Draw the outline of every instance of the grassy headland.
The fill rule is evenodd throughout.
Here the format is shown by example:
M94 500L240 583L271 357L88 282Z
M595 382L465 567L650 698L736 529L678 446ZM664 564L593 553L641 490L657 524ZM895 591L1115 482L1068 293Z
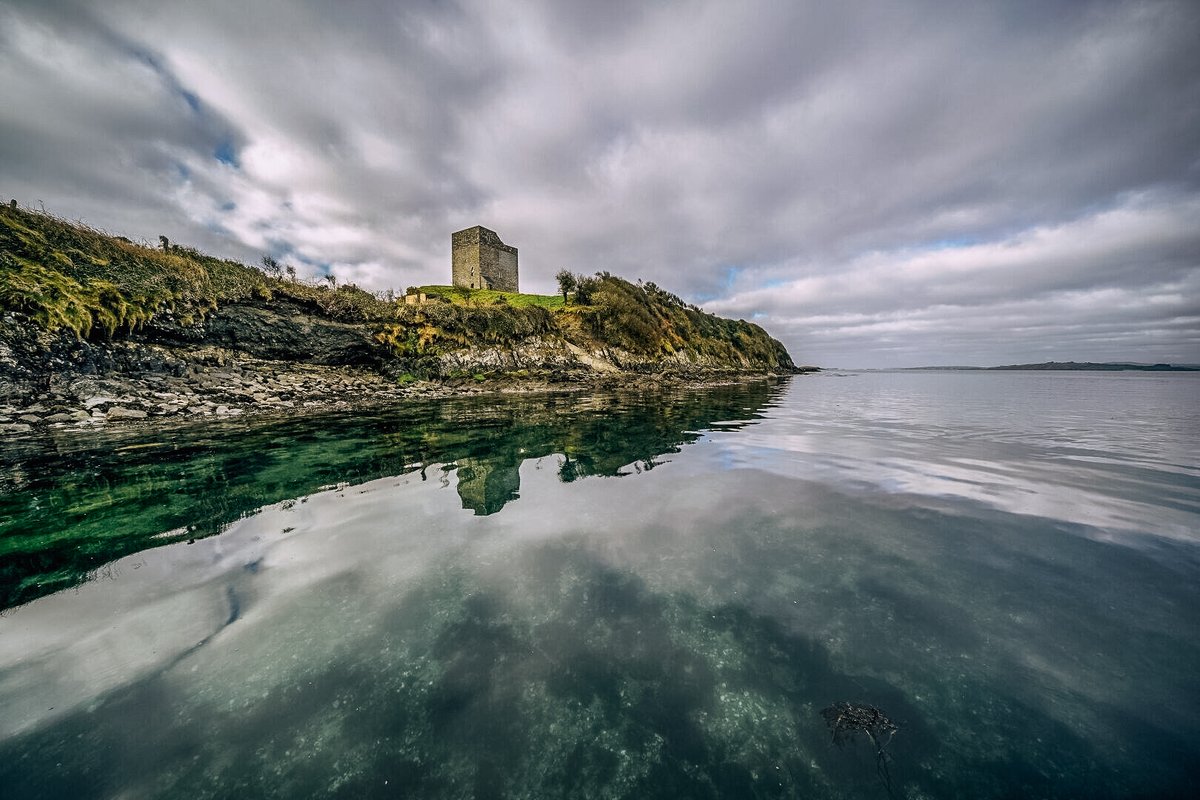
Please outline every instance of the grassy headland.
M325 394L341 391L341 398L384 398L397 389L429 381L480 383L497 377L532 385L651 374L695 378L732 374L790 373L796 369L786 349L757 325L711 316L652 283L633 283L606 273L580 278L578 291L568 296L521 294L443 286L410 287L409 294L425 294L425 301L411 303L391 292L373 294L353 285L297 280L292 271L265 258L262 268L211 256L162 238L157 248L35 211L0 205L0 432L20 433L42 424L85 424L108 419L228 413L319 404Z
M451 351L477 347L514 347L534 337L560 339L590 353L607 353L642 370L656 363L749 371L790 371L793 365L785 349L755 324L723 319L704 312L652 284L635 284L604 272L586 280L586 302L577 302L583 291L566 303L561 295L533 295L439 286L413 287L430 299L416 306L350 286L299 281L230 260L216 258L165 240L157 249L43 213L5 206L0 208L0 307L45 332L68 331L79 339L108 340L131 336L153 321L185 329L200 325L223 308L246 303L264 308L300 306L310 314L336 322L364 326L391 356L434 378L438 375L437 357Z

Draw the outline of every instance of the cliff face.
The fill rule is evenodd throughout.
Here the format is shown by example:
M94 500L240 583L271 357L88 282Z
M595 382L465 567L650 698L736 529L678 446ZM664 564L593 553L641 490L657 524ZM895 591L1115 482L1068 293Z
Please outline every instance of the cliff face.
M540 377L561 381L611 373L706 375L716 373L785 373L795 370L787 350L756 325L711 316L651 284L636 285L607 274L592 279L587 303L561 303L556 298L467 292L415 305L387 301L351 286L317 286L283 279L246 266L173 245L154 250L34 212L4 207L0 209L0 404L0 418L57 389L71 414L82 399L63 389L79 378L184 378L242 363L274 363L277 371L325 368L358 370L390 386L419 379L448 380L497 376Z
M385 356L369 325L332 319L313 308L286 297L270 300L245 300L218 309L201 320L182 325L172 313L161 314L127 337L131 340L168 346L182 345L205 345L242 353L257 359L303 362L332 366L337 365L371 366L379 364Z

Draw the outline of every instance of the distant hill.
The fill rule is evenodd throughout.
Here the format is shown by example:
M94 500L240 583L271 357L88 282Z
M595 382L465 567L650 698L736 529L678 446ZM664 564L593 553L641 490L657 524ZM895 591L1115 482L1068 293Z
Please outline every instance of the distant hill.
M1163 363L1153 364L1143 364L1128 362L1045 362L1034 364L1005 365L985 368L991 370L1036 370L1059 371L1200 371L1200 366L1192 365L1175 365Z
M984 371L1007 370L1035 371L1200 371L1200 365L1175 365L1163 363L1151 364L1128 362L1070 362L1047 362L986 367L972 366L926 366L903 369L917 371Z

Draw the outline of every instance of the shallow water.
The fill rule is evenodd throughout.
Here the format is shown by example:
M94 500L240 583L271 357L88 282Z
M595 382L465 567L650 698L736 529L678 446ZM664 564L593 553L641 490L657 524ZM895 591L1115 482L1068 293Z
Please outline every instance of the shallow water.
M0 618L0 796L11 797L1074 797L1193 797L1200 782L1200 541L1200 382L1192 375L919 372L821 376L703 391L430 403L372 415L64 437L6 448L0 508L0 577L7 610ZM875 705L899 726L881 766L866 736L837 748L819 711L839 701Z

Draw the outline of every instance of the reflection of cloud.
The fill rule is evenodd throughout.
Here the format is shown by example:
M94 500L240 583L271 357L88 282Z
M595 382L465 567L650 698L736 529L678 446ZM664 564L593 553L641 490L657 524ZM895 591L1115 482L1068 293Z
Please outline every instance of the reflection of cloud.
M232 539L172 547L168 559L156 552L127 558L101 569L94 580L75 592L61 592L14 610L0 624L0 696L4 697L5 714L0 717L0 738L22 732L70 713L106 695L111 689L153 676L225 627L231 616L228 589L239 579L242 565L263 551L261 542Z
M1156 535L1185 540L1194 539L1195 515L1173 493L1172 484L1200 477L1182 440L1170 427L1130 421L1130 408L1173 404L1191 393L1193 379L1188 373L1173 377L1164 388L1157 381L1106 374L1048 374L915 372L862 374L852 383L817 376L793 385L805 399L721 444L737 464L871 494L881 491L914 497L967 500L1009 513L1086 526L1102 537L1115 532Z
M410 763L458 781L486 759L505 759L496 772L525 788L588 757L610 766L614 747L627 749L621 776L645 775L656 762L675 767L659 744L682 728L705 768L795 756L824 765L837 758L812 710L832 697L868 695L912 725L951 731L929 756L957 765L995 764L1001 782L1017 759L1080 763L1088 780L1096 775L1094 742L1128 742L1128 717L1189 733L1195 716L1171 695L1192 685L1191 660L1155 656L1189 650L1193 588L1185 574L1064 530L1056 521L1003 513L965 514L973 505L842 489L846 474L785 476L777 452L791 452L793 466L820 462L813 453L835 440L826 430L786 439L775 416L738 432L713 432L666 467L623 480L559 481L563 457L523 461L519 468L525 501L488 517L463 514L455 490L415 473L342 486L237 522L222 536L140 554L115 565L117 577L34 602L0 619L0 698L31 737L0 742L31 759L6 758L0 771L59 757L66 763L37 777L53 783L89 770L121 782L212 781L228 777L297 781L382 775ZM868 446L842 450L845 465L879 461L878 471L924 476L973 483L982 465L952 454L944 476L899 432L897 453L883 457ZM97 753L137 753L147 768L133 771L121 757L94 761ZM241 613L230 623L229 586L235 586ZM1005 452L1019 471L1030 463L1019 449ZM726 469L731 452L745 469ZM28 695L10 705L10 689ZM38 744L68 742L62 752Z
M222 536L133 555L104 568L111 581L102 575L73 592L63 592L26 604L0 621L0 694L6 701L0 737L31 729L99 700L116 688L176 670L186 675L198 662L235 658L237 649L271 634L271 620L301 612L305 597L357 570L364 552L375 549L372 565L373 596L391 597L387 587L426 570L431 559L453 547L460 537L453 508L439 485L409 475L320 493L299 504L284 503L232 525ZM302 642L275 641L276 646L312 655L345 645L340 635L319 622L320 609L310 609L318 614ZM393 549L399 539L406 543L400 552ZM231 591L238 608L231 608Z
M893 373L795 379L783 398L764 385L614 402L593 395L589 410L541 414L548 397L506 404L446 403L422 407L444 423L352 418L330 439L315 437L330 424L292 427L284 457L356 472L401 463L406 472L366 481L327 481L335 488L235 521L223 535L138 554L111 566L112 578L44 598L0 616L1 777L66 752L65 767L44 771L51 782L88 770L150 782L173 770L196 781L194 769L255 771L272 779L298 762L341 761L336 774L396 767L396 751L446 771L496 754L495 740L513 744L513 765L535 757L537 777L567 762L576 746L602 748L686 716L692 736L723 755L748 745L822 759L832 752L820 727L805 741L813 708L847 692L872 691L946 735L936 757L960 765L1062 762L1065 740L1091 780L1099 741L1121 743L1134 767L1152 772L1175 755L1128 733L1130 718L1156 735L1189 737L1197 725L1191 697L1197 599L1193 545L1163 538L1195 527L1195 467L1187 431L1194 376ZM568 439L582 474L633 475L619 480L561 480L567 457L539 453ZM432 461L425 481L409 459L416 440L429 452L455 453L458 473ZM668 447L681 453L662 470L623 470L631 458ZM464 501L503 502L520 484L523 500L487 516L462 513ZM231 464L262 448L249 438L220 443ZM278 464L249 459L257 480L276 486ZM145 771L93 754L127 752L145 759ZM122 464L141 469L139 449L123 449ZM650 745L635 754L643 767L659 753ZM1143 419L1130 419L1129 408L1156 408ZM1130 763L1114 762L1113 775L1129 774ZM995 742L1013 742L998 760Z

